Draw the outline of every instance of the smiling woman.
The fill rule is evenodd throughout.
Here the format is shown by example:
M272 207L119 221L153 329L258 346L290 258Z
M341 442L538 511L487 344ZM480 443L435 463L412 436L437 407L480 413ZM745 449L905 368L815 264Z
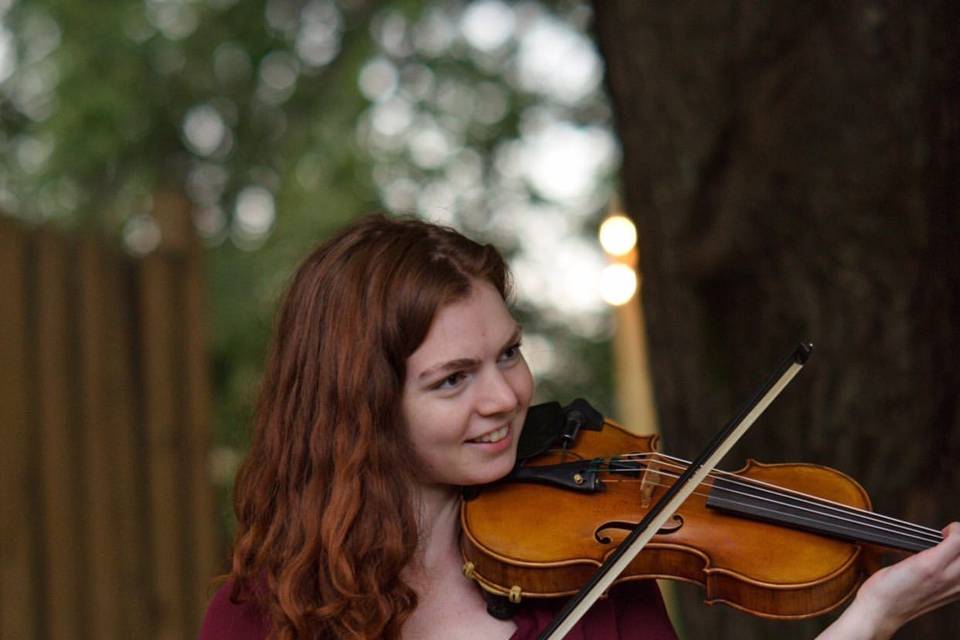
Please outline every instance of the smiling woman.
M521 351L521 329L508 310L509 280L504 261L493 247L481 246L450 229L415 220L372 216L341 232L309 255L294 276L280 311L258 405L252 449L238 476L235 495L238 524L231 574L210 605L201 637L205 640L257 638L449 638L518 639L532 637L549 619L549 609L527 607L509 621L489 616L481 591L461 574L458 518L461 487L498 480L511 470L534 383ZM583 622L590 638L615 638L618 625L637 626L659 638L674 638L655 586L630 588L635 606L621 610L612 599Z
M424 341L408 359L402 402L403 414L409 426L409 436L417 458L423 466L420 479L425 484L444 487L447 494L451 487L492 482L506 475L513 466L520 432L532 394L533 380L520 350L520 329L511 316L500 293L485 281L473 280L469 297L448 304L439 310Z
M509 288L505 264L496 250L473 242L450 229L415 220L372 216L350 227L316 249L297 270L281 308L259 400L252 447L237 479L235 498L238 526L229 578L209 605L200 640L492 639L531 640L552 620L552 606L525 604L511 620L492 617L478 588L461 574L459 512L462 487L496 481L511 471L534 384L520 349L521 331L508 310ZM956 597L960 586L960 536L949 530L945 542L872 577L855 602L827 634L833 638L884 638L907 619ZM567 638L586 640L675 639L654 582L616 588L575 626Z

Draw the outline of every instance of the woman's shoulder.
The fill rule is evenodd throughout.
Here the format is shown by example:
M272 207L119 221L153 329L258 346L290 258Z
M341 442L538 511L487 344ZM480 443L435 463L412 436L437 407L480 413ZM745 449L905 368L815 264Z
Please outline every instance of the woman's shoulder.
M627 582L612 589L608 598L600 599L566 636L568 640L668 640L676 640L676 635L665 608L656 582L652 580ZM564 602L544 603L521 608L514 619L518 628L511 640L533 640L551 621Z
M198 640L266 640L270 627L267 615L251 600L234 601L232 597L234 582L228 579L217 591L208 605Z

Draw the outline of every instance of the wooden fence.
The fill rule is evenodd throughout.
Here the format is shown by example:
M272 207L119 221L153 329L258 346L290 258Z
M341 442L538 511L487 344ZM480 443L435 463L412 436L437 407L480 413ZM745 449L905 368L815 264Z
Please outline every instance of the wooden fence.
M210 417L210 396L205 343L205 298L199 247L193 246L180 251L160 250L138 261L93 239L28 228L0 216L0 638L12 640L111 639L179 640L195 637L207 598L210 576L219 571L221 558L207 459Z

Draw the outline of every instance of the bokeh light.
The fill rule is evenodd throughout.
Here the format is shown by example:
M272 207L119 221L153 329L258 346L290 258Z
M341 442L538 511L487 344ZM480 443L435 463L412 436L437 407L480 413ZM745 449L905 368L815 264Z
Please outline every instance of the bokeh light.
M638 284L637 273L629 266L618 262L607 266L601 273L600 287L602 299L610 305L619 306L630 301L637 290Z
M622 215L615 215L607 218L601 225L599 232L599 241L605 252L613 256L626 256L636 245L637 238L636 227L630 219Z

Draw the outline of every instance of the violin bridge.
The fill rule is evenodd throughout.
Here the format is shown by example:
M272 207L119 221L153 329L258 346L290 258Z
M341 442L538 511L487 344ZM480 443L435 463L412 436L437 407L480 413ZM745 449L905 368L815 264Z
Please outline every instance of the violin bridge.
M648 509L652 503L653 494L657 486L662 483L662 475L659 470L657 461L648 461L642 473L640 486L641 488L641 508Z

